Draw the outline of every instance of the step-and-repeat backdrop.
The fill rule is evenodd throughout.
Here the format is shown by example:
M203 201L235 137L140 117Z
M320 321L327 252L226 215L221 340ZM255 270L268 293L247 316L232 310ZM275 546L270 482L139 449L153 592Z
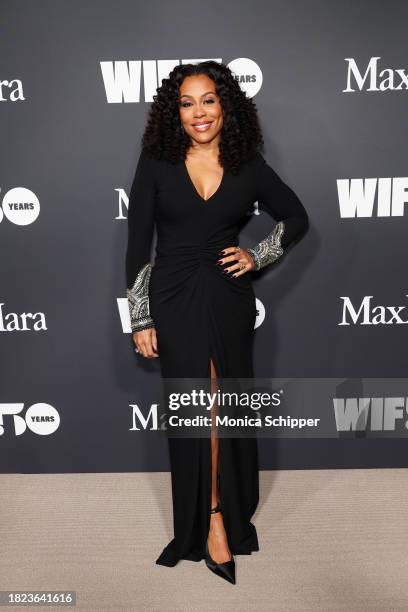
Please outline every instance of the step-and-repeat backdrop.
M408 304L406 218L408 187L406 116L408 77L406 30L408 8L405 2L339 2L323 0L213 1L198 6L185 1L80 0L3 0L1 8L0 112L2 150L0 176L0 347L0 471L5 472L97 472L169 470L166 438L138 418L149 410L152 393L161 385L159 360L145 360L133 351L125 291L125 267L128 197L148 110L160 81L179 63L211 59L227 63L258 107L266 144L265 159L300 197L310 216L310 231L282 262L252 277L259 310L255 333L254 361L256 377L337 378L351 389L352 402L369 414L370 402L355 379L405 377L408 360ZM407 466L406 438L389 435L393 423L405 429L406 399L403 392L391 409L398 418L378 420L374 436L370 424L353 432L353 418L348 436L301 439L280 437L259 439L261 469ZM262 239L272 223L255 205L240 238L245 248ZM389 399L380 389L377 395L385 408Z

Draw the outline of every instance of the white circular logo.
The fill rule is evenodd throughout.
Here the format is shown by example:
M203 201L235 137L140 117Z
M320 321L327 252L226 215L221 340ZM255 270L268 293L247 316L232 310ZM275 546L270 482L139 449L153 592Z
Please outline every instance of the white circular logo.
M257 312L255 324L254 329L255 329L260 326L263 322L265 318L265 308L262 302L257 298L255 298L256 302L256 308Z
M232 71L242 90L246 92L247 96L251 98L257 94L262 86L263 78L262 72L259 66L252 60L248 58L238 58L231 61L228 65L229 69Z
M17 225L28 225L34 222L38 217L40 210L40 205L37 196L30 190L23 187L17 187L9 190L4 196L2 206L4 215L8 220Z
M60 422L60 417L56 409L51 405L44 403L38 403L32 405L26 412L25 418L27 425L32 432L41 435L49 435L53 433L58 429Z

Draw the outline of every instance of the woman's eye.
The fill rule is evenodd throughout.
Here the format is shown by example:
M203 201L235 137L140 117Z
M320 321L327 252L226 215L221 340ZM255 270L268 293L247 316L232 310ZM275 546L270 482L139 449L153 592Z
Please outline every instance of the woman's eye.
M191 106L193 104L190 102L181 102L180 105L183 109L184 108ZM213 99L208 99L203 102L213 104L215 103L215 100Z

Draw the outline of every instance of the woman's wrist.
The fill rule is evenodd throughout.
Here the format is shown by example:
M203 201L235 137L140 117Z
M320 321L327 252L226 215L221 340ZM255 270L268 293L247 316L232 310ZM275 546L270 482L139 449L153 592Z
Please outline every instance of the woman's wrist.
M285 229L284 222L280 221L276 225L273 231L264 238L261 242L247 250L254 261L254 270L256 271L276 261L283 253L283 249L281 245L281 240Z
M154 321L149 317L144 320L141 320L137 322L131 324L132 334L136 332L137 332L153 328L155 327Z
M154 327L154 322L150 314L149 299L149 287L152 264L149 262L142 267L138 273L132 286L126 290L128 302L131 326L132 333L153 327Z
M253 266L252 270L256 271L260 269L260 261L257 255L256 248L256 247L245 249L250 256L253 262Z

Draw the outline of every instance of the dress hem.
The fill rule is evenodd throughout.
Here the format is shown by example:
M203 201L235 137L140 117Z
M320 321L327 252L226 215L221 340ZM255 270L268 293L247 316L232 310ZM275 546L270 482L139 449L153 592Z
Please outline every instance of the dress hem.
M168 558L170 555L167 546L155 562L156 564L168 567L172 567L176 566L179 561L183 560L187 560L195 562L199 562L205 559L205 554L193 553L191 552L178 558L173 560L169 560ZM249 547L243 548L237 548L230 545L230 550L233 555L250 555L254 552L258 552L260 550L258 542L256 537L256 541Z

